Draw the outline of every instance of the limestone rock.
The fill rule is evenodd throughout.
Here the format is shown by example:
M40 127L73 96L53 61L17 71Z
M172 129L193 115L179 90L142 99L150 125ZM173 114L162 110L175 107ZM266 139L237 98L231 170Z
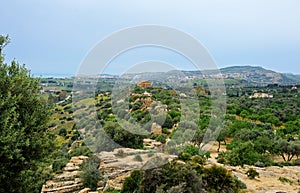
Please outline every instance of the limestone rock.
M77 193L90 193L91 188L90 190L90 188L85 188L80 191Z
M162 134L162 128L159 124L155 123L153 123L151 129L151 134Z
M75 171L69 172L67 171L61 174L59 174L54 177L54 180L62 181L65 180L72 180L79 176L81 172L79 171Z
M89 157L83 156L78 156L76 157L72 157L69 163L67 163L63 170L64 170L63 173L55 175L53 179L54 180L47 181L42 187L41 193L64 193L77 192L82 189L84 188L80 178L77 177L80 175L81 171L79 171L79 166ZM87 192L87 189L85 189L85 192Z

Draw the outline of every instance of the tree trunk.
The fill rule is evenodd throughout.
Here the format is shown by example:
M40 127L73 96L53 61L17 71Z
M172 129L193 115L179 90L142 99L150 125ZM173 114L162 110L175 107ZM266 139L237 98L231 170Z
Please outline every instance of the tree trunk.
M293 159L294 155L294 154L290 155L289 154L288 161L291 161Z
M218 141L218 147L217 152L219 152L221 144L221 141Z

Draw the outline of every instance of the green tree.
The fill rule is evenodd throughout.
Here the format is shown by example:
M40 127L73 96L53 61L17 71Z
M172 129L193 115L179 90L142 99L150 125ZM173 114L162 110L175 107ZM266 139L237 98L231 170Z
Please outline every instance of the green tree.
M83 181L84 186L90 188L94 191L97 189L99 180L103 177L102 176L99 169L98 168L100 164L100 159L96 156L90 156L81 166L81 168L82 172L80 176Z
M232 151L226 152L226 153L225 157L229 164L234 166L238 166L238 165L242 166L245 164L252 165L258 161L260 157L260 155L259 153L255 151L255 147L253 143L251 141L245 142L238 141L234 143L229 144L231 145L229 146L233 146L231 150Z
M195 159L184 163L174 160L160 167L143 171L134 171L130 177L126 178L121 192L127 193L128 192L155 193L184 193L207 192L219 192L217 193L233 192L235 193L240 192L241 189L246 188L244 184L240 181L232 176L232 174L224 168L214 165L210 167L205 167Z
M139 190L140 185L143 175L143 171L139 170L135 170L133 171L132 171L130 176L129 177L125 179L121 192L124 193L137 193Z
M104 126L103 129L108 137L118 144L124 147L140 149L143 148L143 136L134 134L135 133L133 132L138 130L138 128L123 128L117 123L109 121L107 121ZM128 125L128 127L134 127L134 125Z
M217 139L218 144L218 148L217 150L219 153L221 146L221 142L224 142L225 146L226 144L226 139L228 136L228 131L227 127L225 127L221 129L219 135L218 134L216 141Z
M67 95L66 91L63 91L59 93L58 100L61 101L65 100L67 96Z
M4 36L0 35L0 61L3 62L4 57L2 55L2 51L4 47L8 44L10 40L8 35Z
M32 77L27 69L14 61L9 65L4 62L2 52L2 48L7 44L9 40L8 36L0 36L0 52L1 56L0 67L0 158L1 162L0 167L0 192L39 192L42 184L43 184L48 173L46 168L49 168L49 155L53 150L53 141L52 137L47 130L47 125L50 112L46 104L42 103L38 95L39 89L39 80Z
M290 141L290 142L285 139L280 139L276 141L273 150L272 148L272 153L275 154L279 155L282 157L284 161L290 161L296 156L298 157L300 154L300 142L298 141Z
M166 118L162 126L165 128L171 129L172 128L174 124L172 119L170 115L168 113L166 117Z

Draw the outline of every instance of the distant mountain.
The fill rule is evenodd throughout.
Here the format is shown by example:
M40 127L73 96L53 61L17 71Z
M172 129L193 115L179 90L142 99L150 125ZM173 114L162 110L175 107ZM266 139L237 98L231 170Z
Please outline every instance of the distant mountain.
M226 74L231 73L249 73L256 74L254 73L260 74L265 73L263 74L270 73L277 73L271 70L264 69L263 67L257 66L230 66L232 67L221 68L220 70L221 72Z
M232 66L230 67L222 68L219 71L215 70L211 70L203 71L202 73L198 71L183 71L183 72L186 76L193 77L202 77L200 76L207 78L216 78L220 77L220 72L221 72L223 79L224 77L225 82L233 82L228 80L238 80L238 84L239 83L250 85L263 85L274 84L287 85L300 84L300 75L288 74L279 73L271 70L265 69L263 67L257 66Z
M130 79L135 78L147 80L167 80L172 82L174 80L185 80L189 79L210 78L218 78L223 77L225 84L230 85L237 84L241 85L258 86L265 86L269 84L290 85L300 85L300 75L281 73L266 69L262 67L258 66L232 66L230 67L222 68L219 70L190 71L173 70L165 73L161 72L150 72L138 73L126 74L122 78Z
M250 83L255 84L284 84L282 85L289 84L300 84L300 75L297 75L280 73L257 66L232 66L234 67L229 67L220 69L221 72L225 78L232 78L230 77L236 78L240 78L245 80Z

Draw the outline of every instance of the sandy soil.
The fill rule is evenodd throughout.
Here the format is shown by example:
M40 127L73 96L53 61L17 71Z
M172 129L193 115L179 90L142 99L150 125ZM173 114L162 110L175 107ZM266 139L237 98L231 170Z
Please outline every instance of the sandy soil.
M250 166L238 167L227 166L222 164L217 163L215 158L218 156L217 147L217 142L211 151L211 157L208 161L213 164L221 165L226 168L230 171L246 184L249 192L254 193L273 193L280 192L293 193L297 193L300 189L300 185L298 181L300 178L300 166L278 167L274 166L263 168L254 167ZM254 180L250 180L245 173L249 168L253 168L259 173L260 177ZM284 177L288 179L293 181L293 184L288 183L284 183L279 181L279 177ZM226 147L222 144L221 151L225 151Z

